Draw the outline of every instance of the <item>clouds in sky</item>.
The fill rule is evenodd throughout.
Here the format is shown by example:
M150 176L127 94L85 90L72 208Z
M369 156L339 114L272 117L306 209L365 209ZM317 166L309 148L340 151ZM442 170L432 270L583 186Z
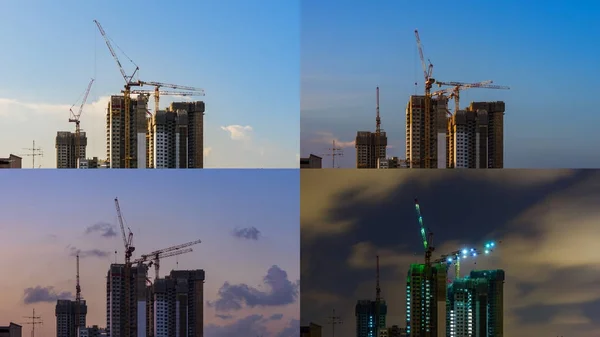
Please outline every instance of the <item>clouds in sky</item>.
M600 213L596 206L600 200L600 174L592 171L535 171L529 170L477 172L410 172L391 170L386 173L347 171L330 175L319 172L301 172L302 291L302 319L323 323L333 308L346 321L340 334L352 334L355 300L375 298L375 256L380 255L381 287L388 304L388 323L404 326L405 278L410 263L422 263L422 253L413 199L419 197L425 225L434 232L436 250L433 257L492 239L503 241L491 255L464 262L461 266L461 276L474 269L505 269L506 281L504 286L505 334L517 337L567 335L577 337L597 336L600 326L592 320L600 308L600 265L600 253L595 248L600 229L597 225Z
M235 237L243 239L252 240L259 240L259 238L261 234L259 230L257 228L253 227L246 227L248 228L244 228L234 229L232 235Z
M32 304L44 302L51 303L55 302L59 299L72 299L74 295L70 292L58 292L51 286L44 287L40 286L36 286L24 289L24 295L23 302L26 304Z

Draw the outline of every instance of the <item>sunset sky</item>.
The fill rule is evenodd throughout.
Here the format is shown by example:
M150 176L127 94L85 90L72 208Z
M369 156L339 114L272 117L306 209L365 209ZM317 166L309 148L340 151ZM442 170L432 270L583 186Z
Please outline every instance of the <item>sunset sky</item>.
M24 316L31 316L33 307L44 322L43 327L36 327L36 337L55 337L55 313L56 297L75 294L76 261L71 255L72 247L81 251L80 272L82 295L88 304L87 325L106 326L106 276L109 266L115 259L121 264L123 260L123 245L113 198L118 197L124 218L134 234L135 257L159 249L199 239L203 242L192 247L194 252L161 260L161 276L176 268L183 269L204 269L206 273L205 300L213 305L205 304L205 337L234 337L242 333L278 337L297 336L299 314L298 291L299 269L299 201L298 172L293 170L212 170L190 171L138 171L134 172L98 170L63 171L53 170L19 171L5 170L0 176L4 193L0 197L3 242L0 248L0 268L3 272L0 282L0 325L25 322ZM29 336L31 325L24 325L23 336ZM244 290L230 296L229 292L240 288ZM231 287L221 288L227 281Z
M336 328L336 336L355 336L354 307L358 299L375 299L376 254L380 256L382 296L388 303L388 325L405 326L405 280L410 263L423 263L423 250L413 199L418 197L425 226L434 233L434 258L461 248L481 244L488 240L502 241L490 256L482 256L461 265L462 276L474 269L504 269L506 273L504 289L504 335L514 337L549 336L600 337L600 324L597 319L600 313L600 252L597 247L600 236L600 171L554 171L520 170L487 171L325 170L302 170L301 175L301 221L302 325L311 321L324 326L324 337L331 337L331 327L326 324L334 308L344 323Z

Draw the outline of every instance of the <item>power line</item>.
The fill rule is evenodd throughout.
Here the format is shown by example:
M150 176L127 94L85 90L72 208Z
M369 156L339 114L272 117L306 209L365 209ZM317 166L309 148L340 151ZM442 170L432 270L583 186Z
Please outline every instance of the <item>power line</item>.
M332 326L332 337L335 337L335 329L336 325L340 325L344 323L343 322L340 316L336 316L335 311L335 309L333 309L332 316L327 317L328 319L327 325L328 324Z
M31 153L21 154L21 156L31 156L32 158L32 168L35 168L35 157L43 157L43 152L41 148L40 147L36 148L35 144L35 140L34 139L32 148L23 148L23 150L31 151Z

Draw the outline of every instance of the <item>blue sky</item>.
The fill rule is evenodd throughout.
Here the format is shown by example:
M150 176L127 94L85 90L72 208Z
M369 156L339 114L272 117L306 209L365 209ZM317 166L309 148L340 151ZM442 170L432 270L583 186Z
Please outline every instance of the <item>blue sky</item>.
M442 81L476 82L493 79L494 84L510 86L510 90L471 89L461 92L461 107L472 101L502 100L506 102L505 129L505 167L543 168L576 167L600 167L600 161L595 144L600 143L600 137L594 128L600 123L594 99L596 88L586 83L600 75L600 25L596 19L600 11L600 2L535 1L523 2L510 0L498 2L468 0L453 4L443 1L431 1L424 5L418 2L385 0L379 1L334 0L330 1L304 0L301 4L301 155L325 154L335 138L344 148L344 155L340 162L342 167L355 167L355 151L352 143L358 130L375 130L375 88L380 85L380 111L383 129L388 132L389 154L404 157L405 109L409 95L423 92L423 74L417 52L414 30L419 29L425 55L434 65L433 77ZM324 165L331 165L329 159Z
M1 72L0 87L0 156L25 153L34 140L45 151L41 167L55 167L54 139L58 130L74 130L74 123L68 123L69 107L78 100L93 76L96 80L81 118L81 126L88 134L88 156L105 157L105 110L108 96L119 93L125 83L93 20L97 19L114 43L114 47L127 73L131 73L135 68L117 46L140 67L139 79L205 88L206 96L194 98L206 101L205 129L206 167L297 167L299 123L299 1L263 0L259 6L251 0L201 1L179 1L151 4L145 1L109 2L65 0L58 6L52 2L25 0L2 3L0 14L0 31L11 32L0 35L0 43L7 52L0 55ZM166 95L161 101L161 109L171 102ZM241 131L244 135L233 140L231 132Z
M218 292L225 282L235 285L245 284L261 293L260 297L282 305L248 307L241 296L237 299L242 305L242 309L216 312L216 307L205 305L206 337L237 337L236 329L260 332L266 329L265 336L288 336L277 334L299 320L299 301L275 301L287 284L293 289L299 277L299 172L295 170L221 170L181 171L176 174L165 171L80 171L70 172L58 170L0 172L3 189L13 192L1 196L5 245L1 249L0 270L12 270L12 278L1 278L0 285L4 289L0 303L0 316L8 321L19 322L35 308L45 322L42 335L52 335L55 330L54 307L56 303L52 294L75 291L75 259L69 255L70 246L85 251L96 249L108 255L82 258L80 263L82 295L88 302L88 325L96 324L102 327L106 324L106 274L109 264L115 261L114 250L118 251L117 260L122 263L123 245L113 199L118 196L124 218L134 234L135 257L148 252L199 239L203 242L193 247L194 252L161 261L161 275L168 274L172 268L206 270L205 301L219 301ZM270 269L286 271L287 276L279 279L281 287L273 293L262 280ZM119 235L106 238L96 233L86 234L86 228L99 223L108 223ZM24 304L26 288L42 287L49 298L38 298L33 304ZM233 236L235 230L253 227L260 232L256 241ZM267 319L276 313L284 315L280 320Z

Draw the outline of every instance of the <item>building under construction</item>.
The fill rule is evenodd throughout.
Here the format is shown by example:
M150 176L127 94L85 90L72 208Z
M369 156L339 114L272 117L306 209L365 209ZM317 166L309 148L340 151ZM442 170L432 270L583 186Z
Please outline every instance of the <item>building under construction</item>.
M148 111L148 97L140 94L135 98L131 99L129 111L129 125L126 125L125 110L125 97L122 95L115 95L111 96L108 106L106 119L107 159L110 168L125 168L126 157L129 157L130 168L146 168L146 139ZM126 153L125 138L127 127L129 131L129 153Z
M367 300L359 300L356 305L355 309L356 323L356 337L372 337L376 336L377 330L386 330L387 303L383 300L379 300L379 314L377 311L377 301ZM377 324L377 316L379 316L379 321Z
M79 164L77 158L86 158L87 137L85 132L80 132L79 136L80 138L79 142L76 141L76 133L65 131L59 131L57 134L55 143L56 153L56 168L78 168ZM78 151L79 156L76 155Z
M436 337L446 337L446 294L447 274L446 265L438 264L432 265L429 272L432 274L428 278L426 268L424 264L412 264L409 270L406 285L406 327L408 335L414 337L423 337L427 336Z
M452 337L489 336L503 336L503 288L505 276L503 270L486 270L484 271L472 271L469 276L455 280L448 287L447 316L446 335Z
M85 300L81 300L78 311L78 302L71 300L62 300L58 299L55 309L56 323L56 337L79 337L76 328L77 325L75 321L78 320L78 326L82 328L86 327L87 306Z
M111 264L107 277L107 301L106 305L107 319L106 328L108 337L146 337L147 308L146 304L147 294L147 289L146 284L148 267L142 264L131 267L131 278L129 282L130 295L129 299L125 299L125 264ZM126 336L125 330L126 321L125 312L125 300L129 301L129 314L128 320L130 336Z
M148 288L147 313L147 336L162 337L180 336L199 337L203 337L203 302L205 274L204 270L172 270L169 276L162 279L155 280L153 285Z
M164 111L159 111L152 117L148 126L147 157L147 167L152 168L203 168L203 118L205 110L205 105L203 101L195 102L174 102Z
M452 116L449 122L448 142L448 160L447 167L452 168L503 168L503 120L505 109L505 102L497 101L499 102L472 102L466 110L460 110Z
M356 168L378 168L378 162L380 158L386 158L387 136L385 131L380 132L379 139L379 143L377 140L377 134L369 131L358 131L357 134L355 143L356 155Z
M406 110L406 161L409 168L446 168L446 136L448 120L447 115L447 100L444 96L436 100L431 100L431 110L429 113L429 128L425 128L425 96L421 95L414 95L409 98ZM429 138L429 152L426 151L426 145L425 138ZM429 153L429 161L425 160L426 153ZM425 133L429 130L428 134Z

